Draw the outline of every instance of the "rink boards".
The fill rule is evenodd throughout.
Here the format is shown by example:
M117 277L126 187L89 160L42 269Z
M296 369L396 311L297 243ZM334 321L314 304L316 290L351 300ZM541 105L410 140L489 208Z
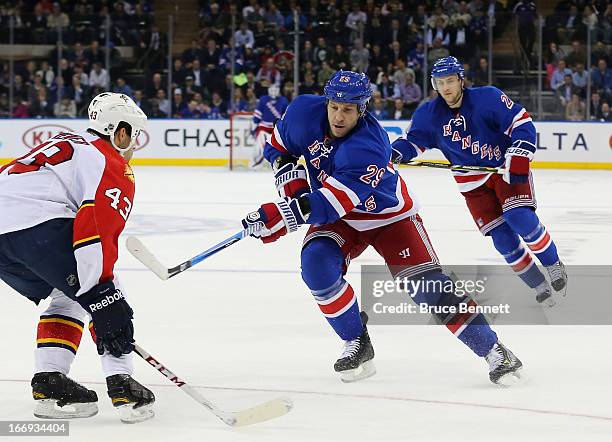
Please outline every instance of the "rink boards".
M233 137L234 155L244 162L253 146L254 140L249 134L251 128L248 122L236 126L230 131L230 120L193 120L157 119L148 121L147 129L138 138L138 151L133 161L137 165L226 166L229 160L230 137ZM538 133L536 158L533 164L536 168L592 169L612 169L612 123L586 122L534 122ZM0 121L0 164L24 155L27 151L56 133L64 131L84 131L87 127L87 119L9 119ZM380 121L392 141L403 133L410 123L406 121ZM434 150L426 153L426 159L442 159L440 152Z

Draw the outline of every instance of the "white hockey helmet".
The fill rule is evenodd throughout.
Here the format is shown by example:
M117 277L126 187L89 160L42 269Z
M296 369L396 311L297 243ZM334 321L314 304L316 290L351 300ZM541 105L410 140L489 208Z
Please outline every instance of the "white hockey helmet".
M268 88L268 95L272 98L277 98L280 94L280 90L279 86L274 83L272 83Z
M112 145L120 154L124 154L133 148L137 138L145 127L147 119L146 115L135 103L128 95L109 92L104 92L93 98L88 108L89 124L89 128L103 135L109 136ZM123 149L117 146L114 141L114 135L117 128L122 121L129 124L131 128L131 140L129 146Z

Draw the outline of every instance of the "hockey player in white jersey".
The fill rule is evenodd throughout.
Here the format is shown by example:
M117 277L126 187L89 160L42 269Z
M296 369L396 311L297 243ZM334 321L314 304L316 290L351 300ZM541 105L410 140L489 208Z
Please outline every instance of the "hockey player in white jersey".
M276 84L272 84L268 89L268 95L261 97L253 116L253 124L254 128L252 134L256 140L253 156L250 166L252 168L260 168L264 163L264 148L270 137L273 131L275 121L281 118L290 103L285 96L280 95L280 89Z
M41 418L79 418L93 416L97 411L97 394L67 377L89 319L89 328L99 353L109 395L123 422L138 422L153 417L152 406L155 400L153 393L132 378L133 334L132 311L114 274L114 266L118 256L118 239L131 211L135 188L133 172L129 165L136 139L145 126L147 117L130 98L123 94L101 93L93 99L88 109L89 127L86 133L61 133L49 139L24 156L0 168L0 279L24 296L37 304L44 299L50 299L50 303L40 318L37 331L37 347L35 353L35 372L31 384L35 406L34 415Z

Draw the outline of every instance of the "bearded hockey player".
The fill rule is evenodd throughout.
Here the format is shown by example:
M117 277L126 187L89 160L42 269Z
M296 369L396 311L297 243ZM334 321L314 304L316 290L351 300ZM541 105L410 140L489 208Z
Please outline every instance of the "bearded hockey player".
M310 224L302 246L301 259L302 277L327 321L344 343L344 350L333 366L344 382L352 382L375 374L374 351L366 326L367 316L360 313L355 292L345 276L349 262L371 245L381 255L394 278L409 278L443 282L450 281L442 272L439 262L418 212L418 203L391 162L391 147L387 134L378 122L365 108L372 92L367 75L349 71L337 71L324 87L325 96L301 95L291 103L282 119L277 122L270 140L265 149L265 157L273 166L280 200L262 205L258 210L247 215L242 221L245 228L251 228L264 243L269 243L305 224ZM498 339L482 314L459 314L439 315L439 320L477 355L488 361L490 380L495 383L511 383L518 378L522 364ZM475 305L472 300L449 293L418 291L414 297L415 302L439 306L457 306L461 303ZM308 179L304 166L296 164L300 157L304 158L308 172ZM410 253L400 253L409 248Z
M251 162L250 167L255 168L261 167L264 162L264 148L273 130L275 122L280 119L286 110L289 103L286 97L280 95L280 89L276 84L272 84L268 89L268 95L261 97L253 116L253 123L254 127L252 134L256 140L254 153Z
M530 163L536 151L536 131L528 112L497 88L489 86L485 87L465 88L463 65L454 57L445 57L434 63L430 80L439 97L420 106L415 112L406 135L393 142L395 161L409 161L428 148L439 148L452 165L503 167L503 175L491 173L453 171L454 177L476 224L482 234L492 238L494 246L523 282L536 291L536 301L552 307L555 303L553 291L565 296L567 275L558 255L556 245L536 214L536 201ZM531 252L548 271L551 285L535 264Z
M36 417L68 419L94 416L97 412L97 394L67 377L78 349L83 331L92 317L89 328L96 344L110 397L123 422L137 422L153 417L154 394L132 378L133 334L133 314L114 271L114 266L118 256L118 238L132 210L135 188L133 172L129 165L136 139L145 126L147 117L127 95L103 92L93 99L88 109L89 127L86 133L60 133L40 145L24 156L0 168L0 279L19 293L37 304L46 299L51 300L38 325L34 375L31 382Z

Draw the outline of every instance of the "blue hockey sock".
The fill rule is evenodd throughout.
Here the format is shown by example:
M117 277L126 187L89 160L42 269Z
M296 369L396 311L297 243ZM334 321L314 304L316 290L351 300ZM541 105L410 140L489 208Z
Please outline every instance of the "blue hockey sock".
M441 322L462 342L480 357L486 356L497 340L497 335L490 327L486 319L482 314L470 312L468 307L466 312L462 313L460 308L461 304L473 307L477 305L475 301L465 297L459 297L453 292L449 293L445 290L435 290L425 292L420 290L412 297L416 303L424 303L428 305L449 306L456 306L457 312L444 315L436 315ZM422 287L447 287L451 279L441 272L431 272L421 276L422 280L430 282L422 285Z
M333 240L326 238L318 238L309 242L304 248L301 255L302 269L302 278L311 291L320 309L331 326L342 340L354 340L363 333L363 325L360 317L358 304L353 288L342 276L344 258L339 247Z
M545 277L535 264L529 252L521 242L517 233L515 233L507 223L503 223L492 230L490 234L495 247L502 255L506 261L512 268L523 282L531 288L535 288L545 281Z
M529 248L544 266L548 266L556 263L559 259L556 246L546 229L541 223L537 215L533 209L526 207L519 207L511 209L504 213L504 218L511 228L515 232L521 236Z

